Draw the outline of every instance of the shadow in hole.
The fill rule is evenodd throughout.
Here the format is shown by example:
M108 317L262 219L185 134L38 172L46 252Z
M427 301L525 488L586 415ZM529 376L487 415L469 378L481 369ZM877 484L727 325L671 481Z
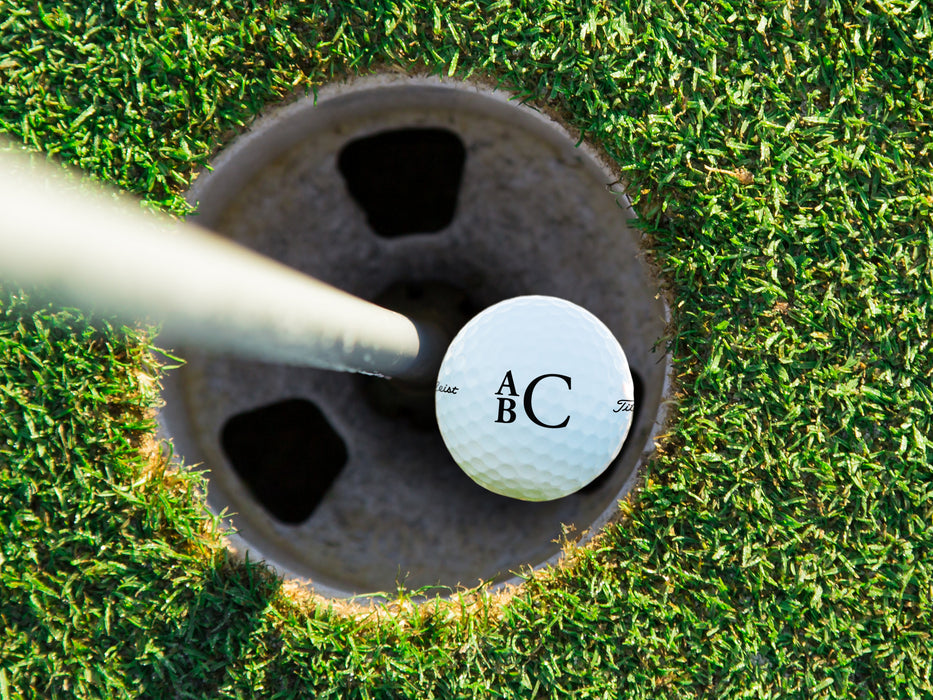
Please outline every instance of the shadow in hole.
M419 233L435 233L445 228L453 221L466 157L466 149L461 139L452 131L436 128L408 128L386 131L352 141L343 147L338 157L338 168L352 197L365 212L370 226L377 235L390 238Z
M345 443L316 405L304 399L289 399L234 415L224 425L221 432L221 443L228 460L254 496L270 514L283 523L300 524L309 518L346 464L348 455Z

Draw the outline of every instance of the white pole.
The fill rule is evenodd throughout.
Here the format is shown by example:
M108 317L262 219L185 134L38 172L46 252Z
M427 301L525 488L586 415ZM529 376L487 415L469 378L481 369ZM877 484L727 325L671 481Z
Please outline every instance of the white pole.
M87 180L67 176L44 163L38 165L0 145L0 279L46 286L58 300L130 320L146 319L163 325L161 342L194 346L268 361L371 374L429 382L435 379L448 339L437 329L357 298L198 227L143 210L138 203L120 197Z

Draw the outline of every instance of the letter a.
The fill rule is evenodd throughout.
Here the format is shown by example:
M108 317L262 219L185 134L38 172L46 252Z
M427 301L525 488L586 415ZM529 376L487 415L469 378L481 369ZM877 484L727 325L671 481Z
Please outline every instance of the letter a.
M511 370L508 370L505 375L500 386L495 395L501 396L503 387L508 387L510 396L519 396L515 389L514 381Z

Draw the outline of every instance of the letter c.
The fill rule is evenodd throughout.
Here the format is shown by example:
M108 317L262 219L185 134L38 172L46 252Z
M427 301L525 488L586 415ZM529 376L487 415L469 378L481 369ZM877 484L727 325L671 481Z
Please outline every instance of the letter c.
M538 419L533 410L532 401L533 393L536 386L540 381L546 378L553 377L563 379L569 389L571 389L571 378L565 375L553 374L546 374L538 377L531 381L525 392L524 399L524 409L529 418L536 424L542 427L549 428L563 428L568 425L570 417L569 415L564 419L562 423L552 425L544 423Z

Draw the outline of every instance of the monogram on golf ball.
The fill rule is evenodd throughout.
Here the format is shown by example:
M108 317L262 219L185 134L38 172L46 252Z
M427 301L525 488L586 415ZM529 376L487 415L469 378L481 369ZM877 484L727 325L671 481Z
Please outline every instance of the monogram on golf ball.
M555 429L568 427L570 420L570 415L566 416L561 422L553 424L546 423L537 416L534 407L534 391L541 381L552 378L564 384L569 392L572 388L572 378L566 375L555 373L548 373L536 377L531 380L525 389L522 404L523 411L532 422L542 427ZM495 423L514 423L517 418L517 399L523 395L516 390L515 380L511 370L507 370L495 394L498 404ZM630 399L619 399L612 413L629 412L634 411L634 401ZM438 392L445 389L438 388Z
M533 399L535 390L542 381L547 380L561 382L566 385L566 391L572 390L572 381L570 376L554 373L550 373L537 376L531 380L524 391L523 406L524 412L532 422L542 427L555 429L567 427L571 418L568 414L560 423L551 424L543 422L535 413ZM516 391L515 381L511 370L507 370L495 394L498 400L498 407L496 423L513 423L516 419L517 398L522 395Z

